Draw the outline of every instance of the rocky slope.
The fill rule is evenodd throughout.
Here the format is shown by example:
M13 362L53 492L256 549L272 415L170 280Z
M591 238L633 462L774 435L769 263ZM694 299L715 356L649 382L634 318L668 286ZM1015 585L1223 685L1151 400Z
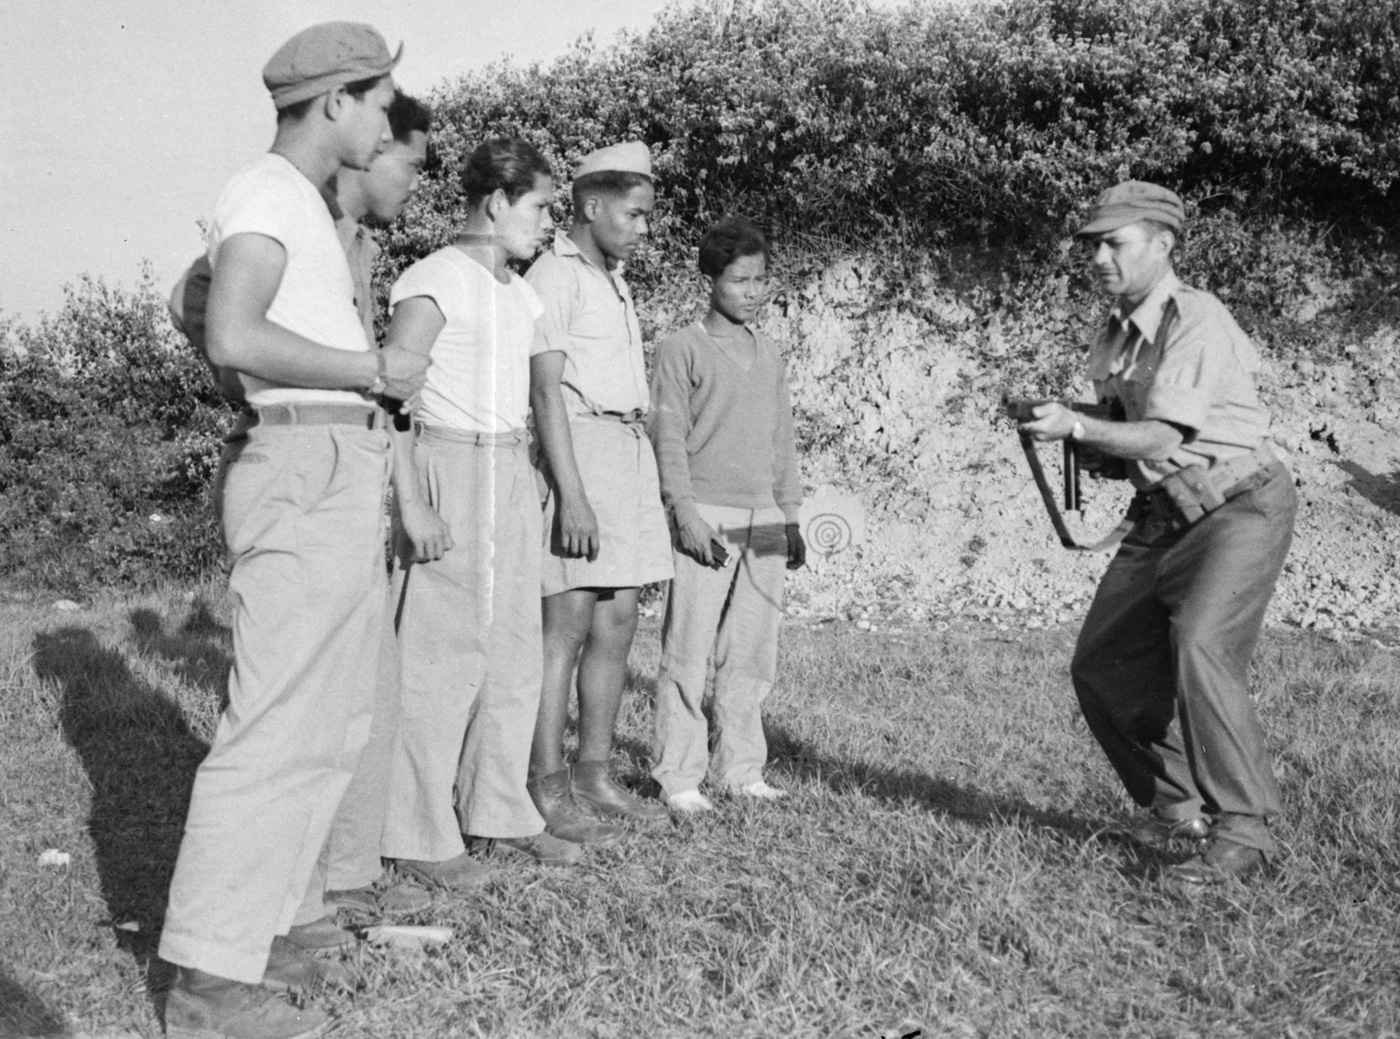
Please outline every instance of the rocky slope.
M762 321L786 352L804 439L804 478L813 493L850 495L864 507L864 542L826 557L815 552L811 567L790 581L790 604L795 615L847 617L878 626L900 620L975 618L1034 626L1073 621L1085 609L1108 557L1066 552L1054 537L1010 421L1001 417L1001 394L1025 392L1041 357L1084 400L1089 388L1071 377L1082 359L1067 353L1066 336L1082 343L1101 306L1064 300L1023 316L982 310L929 277L909 289L903 305L871 302L887 295L871 262L854 261L830 269L783 294ZM1395 567L1400 531L1400 330L1386 326L1329 362L1283 361L1267 348L1260 391L1273 412L1275 439L1294 471L1301 503L1294 547L1271 608L1270 622L1337 633L1383 633L1396 623L1400 594ZM1082 530L1095 535L1114 526L1127 500L1121 484L1086 483ZM658 300L652 317L661 326L676 324L686 307ZM1054 481L1059 451L1041 448Z

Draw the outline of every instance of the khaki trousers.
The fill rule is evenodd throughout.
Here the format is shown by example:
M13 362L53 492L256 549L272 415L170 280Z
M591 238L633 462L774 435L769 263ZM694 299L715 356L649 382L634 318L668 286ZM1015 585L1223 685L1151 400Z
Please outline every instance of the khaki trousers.
M387 857L443 862L464 851L463 834L496 838L532 836L545 826L526 790L529 755L542 686L542 631L540 565L543 538L539 494L523 431L494 438L429 427L418 433L414 460L431 504L449 527L455 546L438 562L401 564L393 582L401 671L401 712L390 768L389 801L382 848Z
M389 607L386 603L379 658L379 670L369 737L335 816L327 843L320 857L304 899L292 923L301 926L330 916L335 911L323 898L328 891L349 890L370 886L382 875L381 848L384 821L388 810L389 779L400 708L398 651Z
M220 513L229 554L234 650L228 702L209 754L198 770L169 900L159 954L169 962L251 984L261 981L273 937L286 932L302 903L370 729L387 599L383 554L383 507L389 464L387 434L346 425L257 426L225 446L220 479Z
M718 570L706 567L680 551L672 553L675 572L667 595L654 717L652 774L668 797L697 787L708 771L712 784L731 789L761 780L767 753L760 708L775 679L787 551L784 514L776 507L755 510L700 504L696 508L730 553L728 565ZM713 758L709 751L710 734L703 708L709 664L713 658Z
M1273 772L1264 730L1249 694L1248 670L1267 606L1291 542L1296 501L1291 475L1277 462L1261 472L1254 485L1185 531L1171 531L1161 510L1148 511L1126 537L1101 582L1080 635L1072 665L1072 679L1086 721L1135 802L1176 820L1205 812L1213 816L1215 834L1271 854L1277 849L1266 824L1280 809L1281 795Z

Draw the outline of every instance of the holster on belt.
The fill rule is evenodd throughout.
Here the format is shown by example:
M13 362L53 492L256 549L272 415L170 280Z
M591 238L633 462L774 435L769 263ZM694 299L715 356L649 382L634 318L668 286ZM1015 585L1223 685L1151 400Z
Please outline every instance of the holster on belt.
M1167 498L1174 522L1182 526L1190 526L1225 503L1225 498L1211 482L1208 469L1202 465L1196 464L1181 469L1163 478L1158 485L1158 491Z
M1152 490L1164 497L1174 526L1181 528L1190 527L1237 495L1247 489L1252 478L1277 460L1267 444L1263 444L1251 453L1224 460L1210 467L1198 464L1185 467L1163 478Z

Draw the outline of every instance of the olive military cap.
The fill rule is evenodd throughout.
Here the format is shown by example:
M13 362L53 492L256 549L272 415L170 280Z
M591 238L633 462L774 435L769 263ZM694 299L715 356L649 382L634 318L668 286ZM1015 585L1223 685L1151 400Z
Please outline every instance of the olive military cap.
M1076 237L1093 237L1142 220L1155 220L1178 232L1184 223L1184 206L1179 196L1169 189L1152 183L1140 181L1126 181L1109 188L1098 197L1087 221L1076 233Z

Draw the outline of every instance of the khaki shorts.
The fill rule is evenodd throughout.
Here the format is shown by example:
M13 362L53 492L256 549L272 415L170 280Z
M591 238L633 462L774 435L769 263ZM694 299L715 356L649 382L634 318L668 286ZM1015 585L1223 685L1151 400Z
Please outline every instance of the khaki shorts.
M641 425L603 416L575 415L570 421L574 452L584 490L598 523L600 546L596 560L563 557L557 523L557 493L541 454L536 463L545 477L544 506L545 551L542 567L542 595L547 596L578 588L626 588L667 580L672 576L671 543L662 503L653 449Z

